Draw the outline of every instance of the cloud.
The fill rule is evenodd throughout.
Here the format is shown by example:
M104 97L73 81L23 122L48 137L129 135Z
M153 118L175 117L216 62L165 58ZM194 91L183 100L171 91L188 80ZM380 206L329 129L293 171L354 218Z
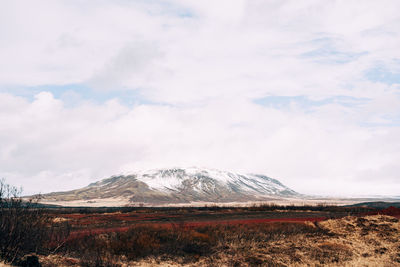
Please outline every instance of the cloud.
M112 58L106 63L100 71L96 72L92 78L87 82L91 87L100 90L113 90L126 87L130 87L133 89L147 86L149 82L160 70L157 71L158 66L154 64L162 55L158 47L153 43L137 42L128 44L124 47Z
M22 184L27 192L44 192L72 188L112 175L144 168L179 166L205 166L230 170L264 173L276 177L301 192L310 193L344 194L351 193L368 194L365 188L377 181L369 178L362 180L357 188L346 187L346 182L354 183L371 170L380 182L392 185L374 193L396 193L399 189L394 179L400 148L387 143L398 145L399 127L369 129L355 125L345 119L339 108L334 108L334 113L304 113L301 109L281 110L262 106L245 100L231 99L217 100L206 105L194 107L181 107L149 105L124 106L114 99L102 104L83 103L74 107L66 107L62 101L53 97L50 93L42 92L31 103L25 99L2 94L0 102L7 101L13 109L2 110L0 117L1 175L15 184Z
M122 86L134 90L139 87L147 88L147 97L157 101L163 100L174 102L197 101L232 93L246 96L275 94L296 95L308 94L331 95L347 93L350 84L365 77L365 72L378 64L392 68L400 64L392 59L399 58L399 21L396 11L399 5L396 1L377 2L368 1L361 5L356 1L321 3L317 1L305 1L299 4L292 1L229 1L229 11L225 2L211 4L203 1L171 1L167 4L155 1L148 4L122 1L111 3L103 2L92 4L75 1L54 1L50 4L44 1L33 4L17 1L4 3L1 16L5 27L0 28L0 33L3 39L1 53L2 63L0 84L21 84L29 85L79 83L92 83L101 88L120 90ZM314 62L303 55L314 55ZM38 19L37 13L46 14ZM191 16L181 16L182 12ZM37 10L32 13L25 10Z
M263 173L279 178L295 189L307 193L372 193L397 193L399 184L396 180L400 121L400 84L398 78L400 66L399 1L330 1L221 1L99 1L95 3L82 1L38 1L34 3L16 0L3 2L0 9L0 59L0 174L16 183L25 185L30 192L72 188L109 175L140 168L176 165L196 165Z

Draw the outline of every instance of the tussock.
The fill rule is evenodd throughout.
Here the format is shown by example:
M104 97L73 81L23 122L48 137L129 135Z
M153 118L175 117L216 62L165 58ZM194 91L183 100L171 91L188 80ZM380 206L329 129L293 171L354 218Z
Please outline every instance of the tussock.
M183 224L173 225L169 230L148 226L133 227L128 232L102 234L101 236L87 237L75 243L74 258L80 258L79 264L83 266L123 266L400 266L400 224L398 218L380 215L360 217L348 217L317 222L279 222L249 225L210 225L193 229L187 227ZM72 249L73 243L66 246ZM67 250L64 255L72 253ZM78 251L84 254L79 255Z

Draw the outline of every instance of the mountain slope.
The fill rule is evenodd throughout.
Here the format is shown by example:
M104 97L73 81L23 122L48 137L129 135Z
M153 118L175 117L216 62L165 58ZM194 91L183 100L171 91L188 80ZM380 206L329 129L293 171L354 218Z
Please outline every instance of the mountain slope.
M81 189L64 192L51 193L44 195L44 200L61 201L86 200L120 197L127 199L132 203L149 203L153 204L172 203L205 202L222 202L264 200L273 198L292 197L298 197L300 195L276 180L263 175L251 174L240 174L216 170L195 168L173 168L169 169L159 169L139 172L128 175L115 176L89 185Z

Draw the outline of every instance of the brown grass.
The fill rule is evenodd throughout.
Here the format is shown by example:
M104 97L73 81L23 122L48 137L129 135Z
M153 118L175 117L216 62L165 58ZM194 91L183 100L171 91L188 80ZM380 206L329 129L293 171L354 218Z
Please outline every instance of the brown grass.
M398 218L382 215L345 217L340 219L321 220L321 217L314 217L318 213L310 212L311 217L290 219L281 215L282 211L277 210L278 218L249 217L246 210L196 210L192 209L164 211L142 209L138 211L125 213L112 213L62 214L56 210L49 218L47 229L53 229L46 241L42 241L41 247L52 248L41 251L40 260L43 266L400 266L400 224ZM198 214L199 221L179 222L179 216L190 217L192 213ZM267 207L252 207L258 212L270 216L270 211L258 211ZM68 227L72 227L73 233L66 238ZM233 213L230 217L220 215ZM213 221L208 220L212 217L216 217Z
M400 266L400 224L397 218L386 216L377 215L362 217L348 217L320 222L280 222L253 224L219 225L209 225L196 228L186 227L184 223L171 225L170 228L140 225L132 227L127 232L109 233L93 236L87 236L80 240L67 245L67 250L63 252L69 257L80 259L80 264L84 266L195 266Z

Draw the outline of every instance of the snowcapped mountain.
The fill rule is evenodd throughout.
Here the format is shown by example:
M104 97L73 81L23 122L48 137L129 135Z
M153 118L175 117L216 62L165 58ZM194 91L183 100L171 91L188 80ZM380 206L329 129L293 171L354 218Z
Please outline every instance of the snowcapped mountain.
M197 168L171 168L169 169L158 169L138 172L127 175L114 176L89 185L81 189L65 192L52 193L44 195L45 199L59 201L88 200L121 197L127 199L132 203L150 203L154 204L171 203L206 202L221 202L242 201L267 200L272 198L293 197L299 197L300 195L282 184L277 180L268 177L263 175L253 174L241 174L211 169Z

